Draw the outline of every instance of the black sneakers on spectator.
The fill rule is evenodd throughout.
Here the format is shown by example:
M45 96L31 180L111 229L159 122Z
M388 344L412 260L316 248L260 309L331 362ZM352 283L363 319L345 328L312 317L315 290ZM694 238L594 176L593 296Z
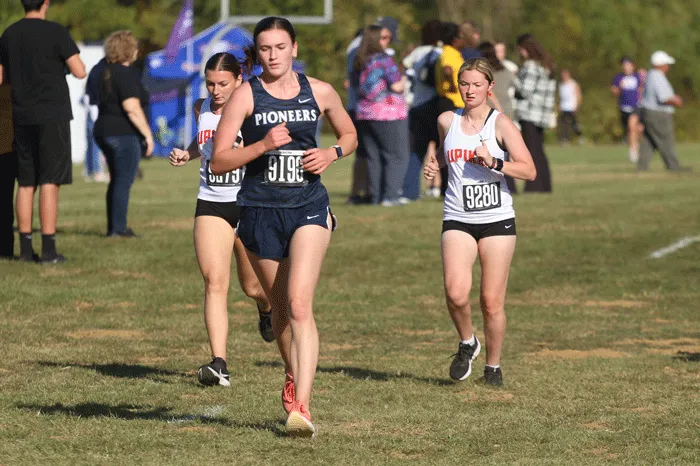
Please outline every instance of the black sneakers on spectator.
M141 236L137 234L130 228L128 228L122 232L109 232L106 237L118 237L133 238L137 238Z
M485 366L484 373L483 381L486 385L499 386L503 386L502 373L500 367L494 368L489 366Z
M201 384L208 386L220 385L226 387L230 387L229 374L226 366L226 362L223 358L214 357L210 364L203 365L198 369L197 376L198 379Z
M258 329L264 341L269 342L267 343L274 341L275 339L273 332L271 318L271 311L265 312L261 310L258 305L259 318Z
M472 363L480 352L481 346L479 340L475 336L475 343L471 345L460 342L458 350L453 356L454 358L450 367L450 376L453 380L462 381L470 376L472 369Z
M61 254L57 254L50 256L43 256L43 255L39 258L38 262L43 265L50 264L55 264L62 263L66 262L66 257Z

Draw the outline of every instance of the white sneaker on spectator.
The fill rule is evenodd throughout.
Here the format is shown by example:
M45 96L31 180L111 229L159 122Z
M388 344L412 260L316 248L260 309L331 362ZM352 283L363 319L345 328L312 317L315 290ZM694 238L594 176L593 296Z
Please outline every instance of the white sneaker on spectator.
M400 205L406 205L410 203L412 201L406 197L399 197L397 201L396 202Z
M628 154L630 162L637 164L639 158L639 154L638 149L634 149L630 148L629 150L629 154Z

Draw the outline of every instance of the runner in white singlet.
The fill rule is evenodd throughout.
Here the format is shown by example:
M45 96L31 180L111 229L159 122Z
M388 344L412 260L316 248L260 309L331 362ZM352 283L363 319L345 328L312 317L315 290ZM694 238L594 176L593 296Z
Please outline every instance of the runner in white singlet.
M518 179L534 180L536 173L534 163L519 131L508 117L490 108L486 103L493 86L493 72L487 61L481 57L465 61L458 72L458 88L465 105L463 110L445 112L438 117L438 128L443 147L439 162L433 156L424 168L425 177L432 180L441 167L448 166L448 186L445 197L442 236L442 253L447 306L461 341L450 368L450 376L456 380L464 380L471 374L472 362L480 353L481 345L473 332L469 299L472 282L472 267L478 255L481 263L481 302L487 355L483 381L491 385L502 385L500 359L506 324L504 305L509 270L516 243L515 218L511 196L505 181L505 175Z
M186 150L173 149L170 155L170 164L179 167L191 160L201 156L200 184L195 214L194 235L195 252L205 283L204 317L213 357L212 362L201 366L198 371L198 380L205 385L215 385L230 386L228 370L226 364L226 346L228 334L227 298L229 285L232 251L236 258L238 277L242 289L246 295L256 301L259 315L258 328L264 340L270 342L274 340L271 322L270 305L250 263L240 240L235 237L240 208L237 204L237 198L245 167L215 176L210 169L214 137L224 106L233 92L242 83L241 68L234 56L227 53L217 53L209 59L205 67L206 86L210 97L195 102L195 114L198 121L197 136ZM242 145L240 133L234 147Z

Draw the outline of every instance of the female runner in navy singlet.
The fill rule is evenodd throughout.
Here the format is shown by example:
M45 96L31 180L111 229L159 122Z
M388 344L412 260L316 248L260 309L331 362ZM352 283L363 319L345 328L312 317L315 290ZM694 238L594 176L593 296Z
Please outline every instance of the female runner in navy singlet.
M235 256L239 282L244 293L256 301L259 314L258 328L264 340L270 342L274 339L271 324L270 307L265 294L250 264L241 241L236 238L235 231L240 212L237 199L244 168L229 172L221 176L214 176L209 168L213 150L213 141L223 108L233 92L242 82L241 68L236 58L228 53L216 53L205 64L205 79L209 97L195 102L194 107L197 124L197 136L186 150L175 148L170 153L170 164L179 167L201 156L199 189L195 214L194 233L195 252L205 284L204 317L213 357L211 362L200 367L197 373L200 384L230 386L226 360L228 329L227 299L229 287L232 251ZM243 142L237 140L233 146L243 146Z
M288 414L286 429L291 436L313 437L316 432L309 411L312 386L318 360L318 335L312 308L313 298L335 220L330 211L328 193L320 181L320 175L331 163L357 149L357 134L338 94L329 84L293 71L292 64L298 49L294 29L288 19L269 17L258 22L253 33L254 44L246 51L248 68L260 63L263 71L260 77L254 77L235 91L224 110L215 139L211 169L217 175L246 165L246 171L238 197L238 204L242 207L237 233L245 246L254 269L271 303L273 328L286 370L282 399L284 409ZM325 149L317 148L316 131L322 114L329 120L337 138L336 146ZM246 147L231 150L240 129Z
M450 368L450 376L456 380L464 380L471 374L473 361L479 354L482 346L473 331L469 298L472 281L472 267L478 255L482 267L480 297L487 354L483 380L489 385L502 385L500 359L506 324L504 305L509 271L516 244L515 214L510 193L505 181L505 175L518 179L532 180L537 176L534 163L519 131L508 117L488 106L486 97L491 95L493 86L493 71L485 58L468 59L460 68L458 74L458 90L465 104L464 109L442 113L437 120L443 156L438 160L432 156L424 168L425 178L432 179L439 171L440 167L448 166L448 186L445 196L442 235L442 255L447 306L461 341Z

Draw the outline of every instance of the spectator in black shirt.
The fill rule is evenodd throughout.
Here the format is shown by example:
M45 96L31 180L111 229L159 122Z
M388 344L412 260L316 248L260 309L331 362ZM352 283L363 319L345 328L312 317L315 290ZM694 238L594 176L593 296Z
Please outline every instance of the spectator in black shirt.
M110 181L107 192L107 236L130 237L136 236L132 229L127 227L127 218L130 190L137 172L140 159L145 145L145 155L150 156L153 151L154 143L153 136L144 112L144 107L148 105L148 97L137 73L129 67L137 58L138 50L137 40L130 31L117 31L109 36L104 45L106 62L99 79L99 114L94 131L95 138L106 158L110 175Z
M68 87L64 76L66 69L79 79L85 78L85 67L79 56L79 50L66 29L59 24L45 20L50 0L21 0L25 11L25 17L7 28L0 39L0 84L5 80L9 81L12 89L14 148L18 161L18 190L16 202L17 218L20 241L20 259L26 261L39 260L43 263L54 263L66 261L64 257L56 252L55 240L59 186L72 183L70 124L72 116ZM40 259L34 254L31 237L34 194L36 187L40 187L40 214L42 237L42 254Z

